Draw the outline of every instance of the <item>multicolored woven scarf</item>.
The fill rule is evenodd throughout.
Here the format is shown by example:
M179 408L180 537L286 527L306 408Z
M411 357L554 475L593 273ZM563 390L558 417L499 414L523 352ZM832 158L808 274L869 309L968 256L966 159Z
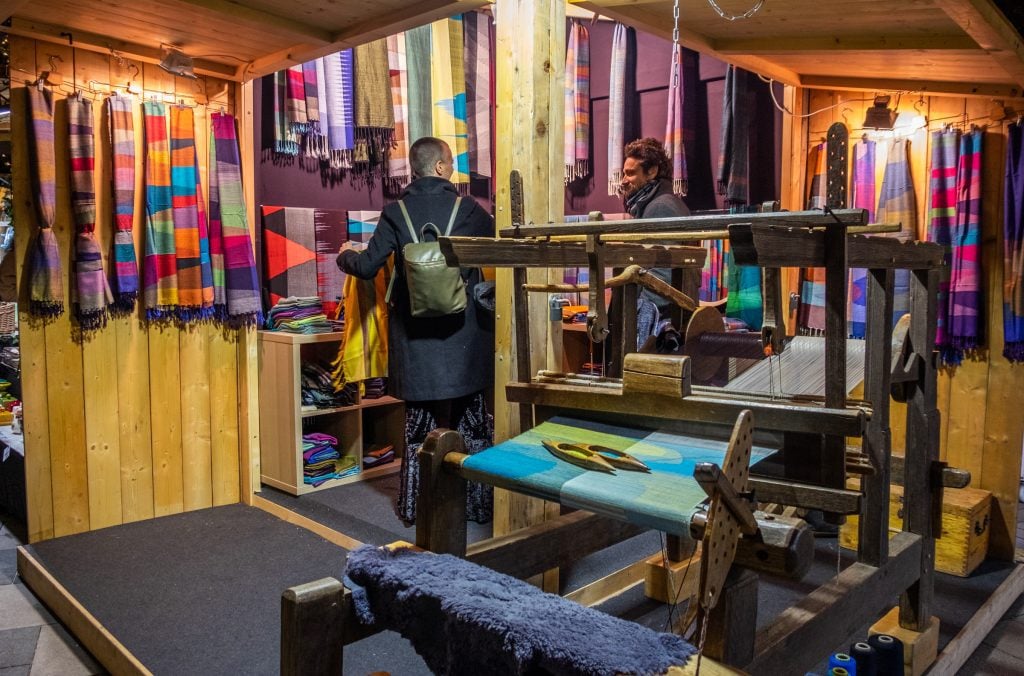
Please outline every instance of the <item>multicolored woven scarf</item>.
M106 324L108 306L114 301L102 263L102 255L94 236L96 216L96 199L94 183L95 148L93 128L94 123L92 102L81 95L67 98L70 162L72 211L77 231L75 251L76 317L82 330L86 332L95 330Z
M609 82L609 107L608 140L609 144L608 165L609 180L608 195L618 195L621 188L625 140L626 70L628 55L628 28L616 22L613 33Z
M957 171L960 137L959 129L946 129L932 132L931 139L930 196L931 200L929 211L928 240L943 246L945 266L941 267L937 301L936 345L939 349L942 362L949 364L959 362L958 351L952 349L950 330L949 302L950 278L953 254L952 243L952 234L955 227L957 214Z
M56 214L56 162L54 146L53 105L52 93L40 85L27 87L29 115L31 119L30 147L33 155L29 165L34 168L34 182L40 229L31 255L30 270L30 297L29 312L38 317L59 317L64 311L62 272L58 245L53 230Z
M722 133L717 178L717 190L730 205L747 204L749 200L749 132L752 123L753 107L753 93L750 83L751 74L730 64L727 71L723 97L722 122Z
M304 134L308 128L308 117L306 107L305 81L301 64L289 68L285 71L286 77L286 88L285 111L287 122L290 130L296 134Z
M135 186L135 144L132 108L134 100L131 96L119 96L115 94L106 99L111 144L112 168L113 207L115 231L113 240L114 272L114 302L110 309L116 313L128 313L134 310L139 289L138 270L133 234Z
M431 26L431 72L433 136L445 141L449 146L453 155L454 171L449 180L462 192L468 191L469 177L468 137L463 46L463 28L461 16L433 22Z
M274 115L274 153L295 156L299 154L299 136L293 130L289 123L287 111L288 107L289 73L286 69L274 73L273 77Z
M913 241L915 237L917 219L916 212L916 201L908 156L910 142L906 139L894 139L889 149L876 215L878 223L900 223L902 227L900 232L886 235L904 241ZM909 270L896 270L894 277L894 323L903 315L909 312Z
M1003 299L1004 357L1012 362L1024 362L1024 128L1018 123L1009 125L1008 132L1004 195L1004 223Z
M145 255L143 265L144 301L147 320L159 320L173 318L178 305L177 265L175 258L175 233L171 176L171 165L166 106L160 102L146 101L143 105L147 153L145 177L146 181L146 222Z
M257 326L262 324L261 303L257 275L242 186L239 149L235 126L235 118L229 114L215 113L211 116L209 187L210 185L210 249L213 267L214 290L218 316L232 326L242 325Z
M983 142L984 132L978 128L962 136L957 176L957 192L956 221L951 240L953 250L949 297L949 333L952 351L946 358L950 364L961 363L964 352L976 349L980 345L981 331L980 313L981 303L981 283L980 276L981 242Z
M409 139L407 133L408 107L406 102L407 86L407 71L404 34L400 33L387 37L388 59L392 101L394 112L394 136L388 162L388 173L386 184L392 194L397 194L411 179L411 168L409 162Z
M317 87L316 61L312 60L302 64L301 68L303 79L303 90L305 101L305 107L307 118L308 129L318 131L320 126L319 113L319 97Z
M590 43L588 29L578 21L573 21L571 25L565 65L564 110L564 145L565 179L566 183L585 177L590 173L589 137L590 133Z
M853 153L852 192L851 201L853 208L868 210L868 222L874 222L875 195L875 141L864 139L854 146ZM866 333L867 270L863 268L853 268L850 272L850 284L848 310L849 334L851 338L864 338Z
M354 53L355 78L354 85L354 103L356 147L354 153L357 169L361 172L384 175L387 169L386 159L394 133L394 112L391 96L386 39L380 39L357 46Z
M469 161L470 171L482 177L490 177L492 173L492 129L493 72L494 65L492 57L493 52L494 26L490 13L474 11L463 14L466 63L466 89Z
M685 148L684 113L684 79L683 46L676 44L673 48L672 61L669 75L668 108L666 119L665 141L664 145L672 160L673 174L673 193L684 195L688 192Z
M352 50L349 49L323 57L325 72L325 85L327 112L327 141L330 169L336 173L352 165L352 153L354 146L354 120L352 102L353 89L352 76Z
M429 24L405 31L408 78L408 134L411 142L433 134L432 111L432 85L431 74L432 28Z
M719 240L704 240L704 246L707 251L705 263L701 273L701 287L699 293L699 300L714 303L728 296L728 285L726 275L726 258L728 246L727 240Z
M800 299L797 317L798 328L810 333L822 332L825 328L825 268L801 268ZM810 149L807 167L807 209L823 209L826 203L826 176L825 171L827 152L826 143L820 143Z
M742 266L736 265L730 250L727 254L728 284L728 290L726 306L726 316L740 320L753 330L760 330L763 322L763 311L761 285L761 268L756 266Z

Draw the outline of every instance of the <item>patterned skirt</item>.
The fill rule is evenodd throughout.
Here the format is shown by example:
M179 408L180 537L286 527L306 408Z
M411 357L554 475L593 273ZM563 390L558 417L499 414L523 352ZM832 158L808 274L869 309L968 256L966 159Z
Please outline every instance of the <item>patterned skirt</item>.
M450 416L449 427L459 432L464 439L467 454L474 454L491 446L493 438L493 418L487 411L483 391L452 400L413 402L406 402L405 435L406 451L403 457L400 472L400 485L396 508L397 515L407 525L414 525L416 516L416 503L419 490L419 462L416 454L430 432L439 426L438 419L445 420L442 410ZM490 522L493 514L493 486L470 481L467 486L467 497L466 512L467 519L480 523Z

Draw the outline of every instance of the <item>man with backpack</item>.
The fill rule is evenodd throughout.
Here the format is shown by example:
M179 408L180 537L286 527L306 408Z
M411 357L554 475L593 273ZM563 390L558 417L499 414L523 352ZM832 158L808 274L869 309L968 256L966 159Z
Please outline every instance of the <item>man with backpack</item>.
M453 155L448 145L440 139L425 136L412 144L409 157L414 179L405 189L399 201L384 206L376 230L362 253L345 243L336 261L343 272L364 279L373 279L393 253L396 259L388 313L388 370L390 393L406 402L405 453L402 462L397 513L404 522L414 523L419 473L415 453L430 431L441 426L462 433L470 454L491 446L494 422L485 405L485 393L494 383L494 316L475 300L477 287L483 280L479 268L463 268L453 281L454 270L437 269L436 254L429 245L438 235L494 237L494 220L471 198L460 198L450 180L453 170ZM467 497L467 518L480 522L489 521L493 512L491 488L471 483Z

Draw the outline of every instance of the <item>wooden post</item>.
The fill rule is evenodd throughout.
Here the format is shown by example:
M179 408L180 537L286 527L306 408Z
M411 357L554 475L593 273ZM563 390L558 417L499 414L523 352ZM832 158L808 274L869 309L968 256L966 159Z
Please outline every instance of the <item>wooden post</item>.
M846 315L848 273L846 244L847 240L846 227L840 223L830 223L825 230L826 277L825 286L825 375L825 406L835 408L845 408L847 392L846 349L847 324ZM823 443L823 455L821 460L823 485L834 488L845 488L845 438L837 435L825 435ZM834 523L842 523L843 517L826 513L826 519Z
M284 676L312 676L322 674L338 674L342 673L343 655L344 589L342 584L334 578L323 579L286 589L281 596L280 673Z
M707 618L708 626L704 651L707 656L729 665L741 667L749 663L754 658L756 627L756 614L751 611L757 607L758 575L733 565L717 604L709 613Z
M447 553L464 558L466 552L466 481L455 474L444 469L443 464L445 455L450 452L466 453L462 437L456 431L439 429L429 433L418 453L420 472L420 486L417 498L416 547L438 553Z

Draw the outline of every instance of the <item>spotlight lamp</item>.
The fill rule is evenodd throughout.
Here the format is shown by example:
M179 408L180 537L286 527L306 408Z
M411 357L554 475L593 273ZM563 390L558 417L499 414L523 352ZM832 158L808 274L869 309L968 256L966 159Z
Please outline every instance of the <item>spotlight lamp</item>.
M892 130L896 119L896 112L888 108L891 97L887 95L875 96L873 106L867 109L865 119L863 124L863 128Z

